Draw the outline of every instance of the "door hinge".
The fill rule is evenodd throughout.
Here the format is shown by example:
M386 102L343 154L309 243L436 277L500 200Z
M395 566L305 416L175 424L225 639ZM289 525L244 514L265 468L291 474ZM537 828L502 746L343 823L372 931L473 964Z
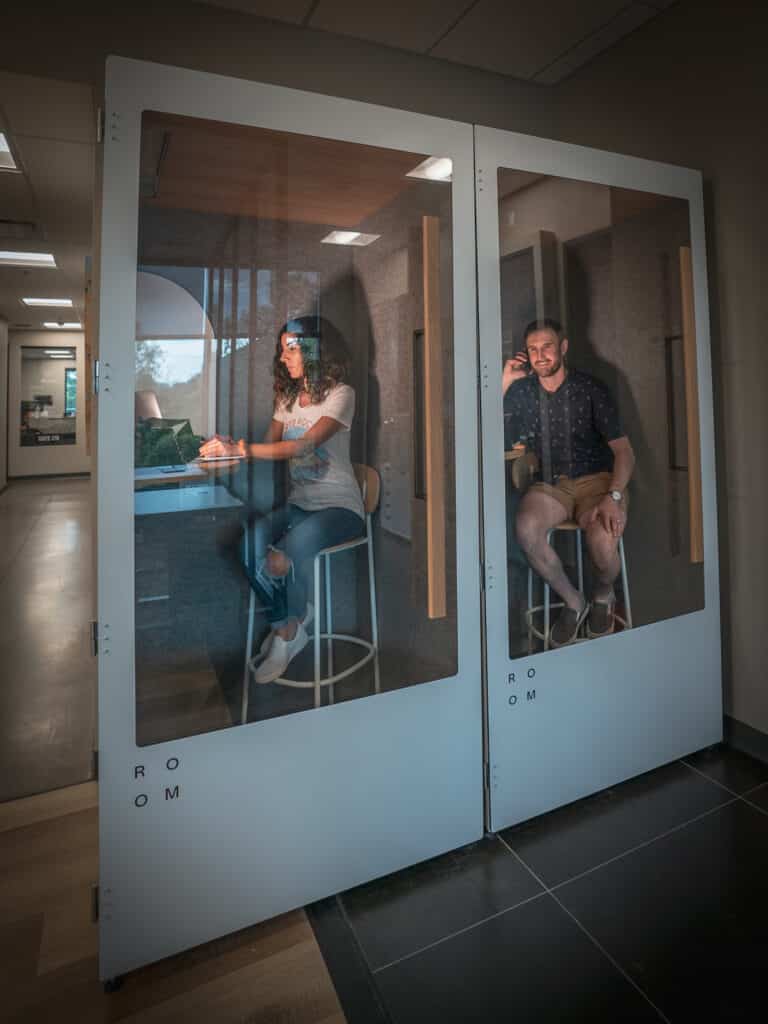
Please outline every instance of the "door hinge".
M92 749L92 759L91 778L94 780L98 780L99 762L99 753L98 749Z
M103 143L105 128L105 109L100 107L96 111L96 140L99 144Z
M94 883L91 887L91 919L93 923L97 923L99 920L99 885Z
M92 382L93 394L98 396L100 388L100 359L93 359L92 370L93 377Z
M98 621L92 619L90 624L91 628L91 650L94 657L98 656L99 648Z

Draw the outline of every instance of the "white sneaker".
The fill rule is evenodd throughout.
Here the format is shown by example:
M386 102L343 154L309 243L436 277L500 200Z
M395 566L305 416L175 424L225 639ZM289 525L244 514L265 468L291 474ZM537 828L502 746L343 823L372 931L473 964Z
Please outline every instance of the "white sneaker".
M290 662L309 642L309 638L302 622L297 624L296 635L289 642L278 635L274 634L267 656L254 672L254 679L256 683L263 684L269 683L281 676Z
M274 631L270 630L262 642L259 649L258 655L256 659L251 658L252 667L258 659L265 657L268 653L275 635ZM311 602L307 602L304 618L300 623L306 628L310 625L313 620L314 614L314 608Z

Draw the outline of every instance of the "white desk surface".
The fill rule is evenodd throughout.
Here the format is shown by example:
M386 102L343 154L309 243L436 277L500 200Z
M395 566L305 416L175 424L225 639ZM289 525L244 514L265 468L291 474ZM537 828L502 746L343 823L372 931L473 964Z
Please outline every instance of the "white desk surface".
M154 490L140 491L135 494L135 516L139 516L236 508L242 507L242 502L234 496L222 485L207 485L186 487L164 490Z

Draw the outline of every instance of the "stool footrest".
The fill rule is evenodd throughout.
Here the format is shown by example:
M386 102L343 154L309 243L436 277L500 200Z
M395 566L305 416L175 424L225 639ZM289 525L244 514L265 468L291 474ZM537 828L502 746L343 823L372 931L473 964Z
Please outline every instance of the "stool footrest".
M366 653L356 660L353 664L342 671L328 676L322 676L317 682L313 679L303 680L296 680L283 677L279 677L273 681L286 686L297 688L314 688L318 681L320 686L332 685L357 671L364 665L371 661L378 652L374 644L359 637L337 633L323 633L319 634L321 642L329 640L346 642L354 644L365 649Z
M538 613L543 613L546 605L540 604L526 610L525 614L526 624L531 634L542 641L546 643L546 637L543 632L538 629L534 623L534 615ZM624 630L630 628L624 618L614 611L614 622L618 622ZM550 612L554 609L563 608L564 602L555 602L549 604ZM573 642L582 642L591 638L585 637L578 637ZM586 630L588 619L585 619L583 626ZM611 635L610 632L604 635Z

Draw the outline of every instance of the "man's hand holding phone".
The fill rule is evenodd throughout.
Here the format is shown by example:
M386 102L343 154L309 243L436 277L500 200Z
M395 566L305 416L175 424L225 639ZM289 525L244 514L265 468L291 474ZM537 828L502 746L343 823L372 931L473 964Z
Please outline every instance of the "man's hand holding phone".
M513 358L506 360L503 368L502 381L503 394L505 394L512 383L525 377L530 373L530 363L527 352L521 351L516 354Z

